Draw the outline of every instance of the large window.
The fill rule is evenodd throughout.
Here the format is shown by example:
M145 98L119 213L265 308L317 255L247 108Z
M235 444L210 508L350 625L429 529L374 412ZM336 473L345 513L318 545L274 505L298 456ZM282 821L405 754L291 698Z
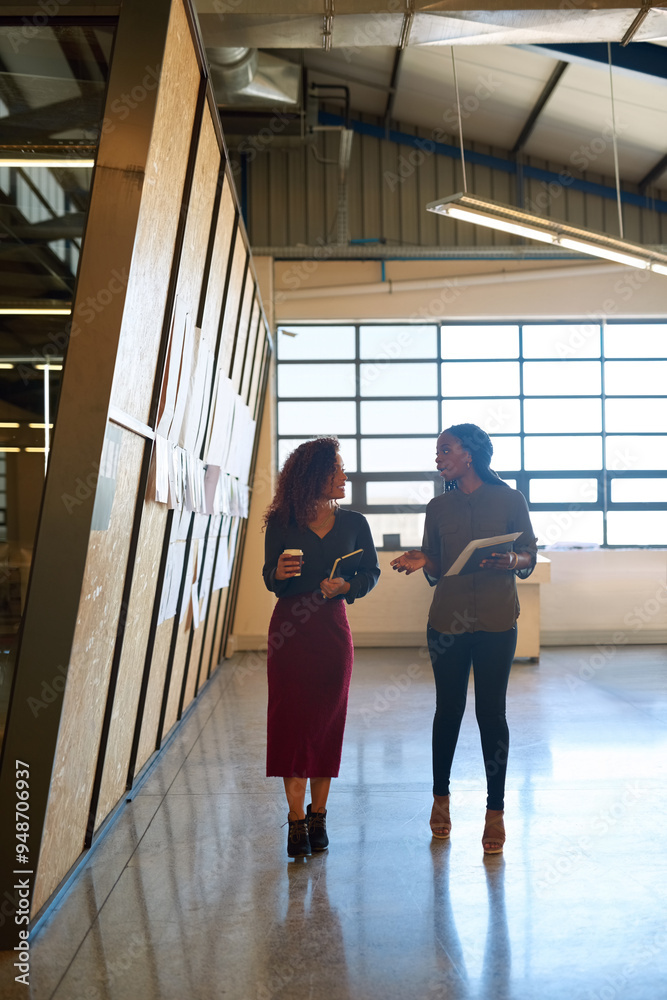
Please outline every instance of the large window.
M295 446L311 436L337 435L351 486L347 502L368 517L378 547L400 548L420 545L425 505L442 487L435 465L435 440L441 428L471 421L486 429L494 443L494 470L526 495L540 545L667 546L667 323L584 323L301 326L293 323L278 330L278 428L280 465Z

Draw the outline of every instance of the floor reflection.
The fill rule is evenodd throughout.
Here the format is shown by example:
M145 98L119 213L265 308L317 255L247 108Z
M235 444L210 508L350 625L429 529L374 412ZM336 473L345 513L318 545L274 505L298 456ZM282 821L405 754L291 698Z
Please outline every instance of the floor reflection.
M481 969L479 976L475 967L478 963L476 954L462 945L459 935L450 889L450 861L452 846L450 841L442 843L433 840L431 847L431 859L433 867L433 937L437 971L428 994L429 1000L488 1000L491 996L497 1000L510 1000L511 950L505 903L504 875L505 863L502 856L485 856L484 865L488 902L486 934Z
M341 775L333 786L328 812L329 852L297 861L287 860L284 793L279 779L264 780L266 681L260 670L236 685L229 674L215 680L130 807L137 823L121 818L32 947L33 980L39 1000L407 1000L658 1000L667 980L667 936L664 931L667 860L657 847L664 838L667 801L661 776L667 744L659 700L664 689L664 650L654 647L620 649L611 671L572 692L569 681L584 652L561 650L545 654L539 668L518 669L509 688L513 743L506 800L507 841L503 856L484 857L481 844L485 807L478 734L472 717L457 750L451 841L433 841L430 835L430 725L433 707L432 679L425 674L388 708L369 710L394 671L399 676L414 658L414 650L360 650L357 658ZM14 1000L12 969L0 962L0 993Z

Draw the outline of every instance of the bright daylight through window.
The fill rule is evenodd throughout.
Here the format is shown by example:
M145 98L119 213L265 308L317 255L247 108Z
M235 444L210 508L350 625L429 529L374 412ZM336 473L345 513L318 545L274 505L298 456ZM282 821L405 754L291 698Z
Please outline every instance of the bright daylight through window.
M283 326L277 331L279 463L308 436L338 435L350 485L346 501L368 517L378 547L406 548L420 544L425 504L443 488L433 462L438 431L454 423L473 422L484 428L494 440L494 470L526 495L540 545L666 546L667 536L667 323L549 324Z

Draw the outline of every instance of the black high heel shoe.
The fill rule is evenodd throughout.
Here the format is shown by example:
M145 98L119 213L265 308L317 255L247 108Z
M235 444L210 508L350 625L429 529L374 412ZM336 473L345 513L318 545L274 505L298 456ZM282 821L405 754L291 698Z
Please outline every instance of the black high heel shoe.
M288 823L289 829L288 833L287 852L289 857L311 856L312 852L309 836L307 818L291 820L288 815Z
M329 839L326 830L326 819L327 811L317 812L313 812L310 803L307 807L307 813L308 829L310 844L313 851L322 851L327 849L329 844Z

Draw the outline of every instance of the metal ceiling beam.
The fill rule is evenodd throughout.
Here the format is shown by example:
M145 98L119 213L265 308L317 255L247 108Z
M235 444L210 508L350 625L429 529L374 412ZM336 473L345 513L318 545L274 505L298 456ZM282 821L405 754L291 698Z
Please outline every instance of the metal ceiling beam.
M519 153L524 147L535 127L539 116L551 96L556 88L562 76L569 64L567 61L559 61L553 71L531 111L511 151L514 154Z
M230 20L261 16L318 17L322 15L323 0L242 0L241 4L232 2L225 4L225 20ZM392 6L392 12L398 16L407 13L447 14L452 11L476 11L481 8L478 0L404 0ZM563 0L513 0L509 3L504 0L487 0L483 9L491 11L507 11L563 10ZM335 16L378 14L378 0L335 0ZM628 0L578 0L576 7L583 10L628 9ZM197 7L199 15L216 14L220 17L220 0L198 0Z
M25 225L15 225L13 229L14 235L24 243L37 243L50 242L65 239L78 239L82 237L85 221L85 212L73 212L60 216Z
M641 180L638 185L640 191L644 193L646 189L661 177L667 170L667 154L665 154L645 176Z
M384 116L385 130L388 131L393 113L397 93L398 83L405 48L397 48L395 53Z
M643 4L642 8L637 15L621 40L620 45L624 47L628 45L651 11L654 5L646 0L643 0Z
M50 137L55 133L72 129L72 122L76 122L77 128L84 129L98 128L100 124L101 110L100 97L96 95L93 100L80 97L71 98L48 105L12 111L2 119L4 136L20 138L21 131L29 131L31 140L42 143L44 136Z
M667 80L667 60L664 47L642 42L637 42L627 47L623 47L618 43L611 43L612 63L615 70L622 70L662 80ZM607 43L559 44L553 45L527 45L518 47L540 54L545 54L557 59L597 66L601 65L608 66Z
M389 135L389 141L414 148L424 152L442 155L455 159L460 159L460 151L458 146L437 141L424 136L418 136L391 129ZM504 158L466 149L465 154L467 162L480 164L489 168L513 175L517 173L517 163L515 158ZM568 174L567 187L572 190L577 190L615 201L617 196L615 187L578 178ZM646 196L622 190L621 199L623 203L667 214L667 200L659 199L650 199ZM524 176L548 183L555 183L563 187L563 174L552 170L547 170L529 165L522 166ZM357 120L351 118L347 127L361 135L370 135L379 139L386 139L383 126ZM319 124L341 126L344 122L340 116L330 112L319 111Z

